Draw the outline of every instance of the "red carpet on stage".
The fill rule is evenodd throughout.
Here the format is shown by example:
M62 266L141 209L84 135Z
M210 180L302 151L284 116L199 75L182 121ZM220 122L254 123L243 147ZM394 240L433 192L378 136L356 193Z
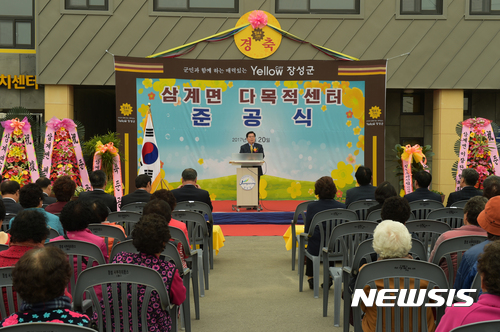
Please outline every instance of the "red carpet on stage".
M224 236L282 236L290 225L282 225L260 224L246 224L244 225L220 225Z

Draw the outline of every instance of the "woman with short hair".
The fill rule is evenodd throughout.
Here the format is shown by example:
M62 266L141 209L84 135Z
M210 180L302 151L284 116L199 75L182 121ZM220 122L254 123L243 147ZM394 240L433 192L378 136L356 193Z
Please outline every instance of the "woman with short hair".
M56 197L57 202L49 205L44 209L50 213L61 213L63 208L71 199L74 196L76 188L76 184L70 176L59 176L55 181L52 189Z

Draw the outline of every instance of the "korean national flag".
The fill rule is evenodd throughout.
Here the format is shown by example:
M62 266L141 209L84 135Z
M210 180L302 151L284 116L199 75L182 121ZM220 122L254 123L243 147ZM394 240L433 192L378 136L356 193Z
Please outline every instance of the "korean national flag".
M160 174L161 168L161 163L153 125L152 116L149 110L147 114L146 124L144 132L143 141L139 174L147 174L151 177L152 181L152 185L153 191L161 180Z

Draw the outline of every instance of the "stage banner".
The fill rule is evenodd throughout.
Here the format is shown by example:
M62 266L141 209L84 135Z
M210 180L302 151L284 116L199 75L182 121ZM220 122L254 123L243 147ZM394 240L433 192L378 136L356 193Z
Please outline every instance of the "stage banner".
M244 61L228 60L144 59L115 56L117 108L117 131L131 139L125 162L130 162L129 181L131 185L138 173L148 109L151 111L161 163L161 176L171 189L179 185L182 171L186 168L196 168L200 185L211 193L213 200L236 200L236 167L229 164L232 153L239 153L241 145L246 144L246 133L253 130L256 134L256 142L263 145L265 157L260 187L261 198L272 200L303 200L314 199L314 182L323 175L332 176L338 188L337 199L344 200L346 190L355 186L354 172L360 164L370 167L374 175L374 185L383 181L384 175L385 61Z

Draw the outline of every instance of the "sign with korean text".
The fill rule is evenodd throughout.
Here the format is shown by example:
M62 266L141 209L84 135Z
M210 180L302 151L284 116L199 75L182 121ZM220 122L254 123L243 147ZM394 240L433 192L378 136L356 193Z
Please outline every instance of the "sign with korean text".
M0 88L5 87L8 89L17 89L15 90L25 89L28 87L33 87L38 90L38 85L36 81L36 75L8 75L0 74Z
M254 28L250 25L234 36L235 44L242 53L247 56L254 59L260 59L265 58L273 54L278 48L282 39L282 35L267 25ZM277 19L267 12L259 11L264 14L268 23L276 27L281 28ZM249 17L254 12L248 12L239 19L236 25L238 27L248 23Z

